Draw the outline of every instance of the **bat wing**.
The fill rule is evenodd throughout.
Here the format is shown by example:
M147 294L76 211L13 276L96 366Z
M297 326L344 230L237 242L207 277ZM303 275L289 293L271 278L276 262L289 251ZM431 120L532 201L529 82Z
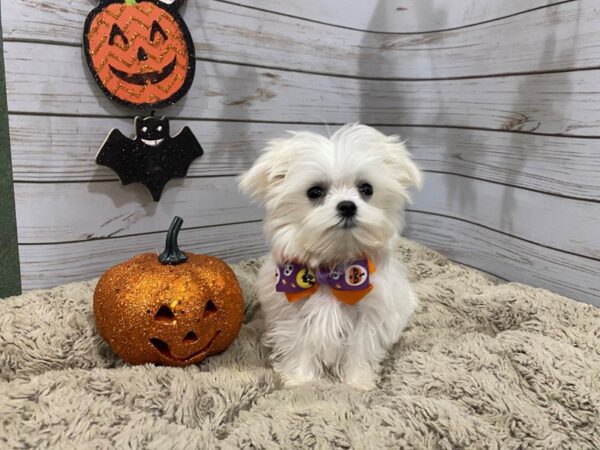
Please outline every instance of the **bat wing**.
M113 129L109 134L100 149L96 157L97 164L108 167L115 171L124 185L134 182L139 181L139 172L141 168L140 162L140 154L138 150L136 142L125 136L117 129Z
M190 128L185 126L178 134L172 138L165 147L166 154L164 154L165 159L168 163L169 171L172 177L185 177L192 162L197 158L203 155L203 150L200 144Z

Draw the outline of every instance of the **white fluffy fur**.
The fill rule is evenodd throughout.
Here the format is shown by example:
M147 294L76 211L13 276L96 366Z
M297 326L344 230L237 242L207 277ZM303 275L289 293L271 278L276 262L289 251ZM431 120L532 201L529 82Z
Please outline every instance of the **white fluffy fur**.
M327 369L345 382L358 388L367 389L374 387L379 364L389 348L396 342L417 304L417 299L408 282L401 263L393 254L403 222L404 205L410 200L408 189L412 186L420 187L422 183L421 173L398 137L385 135L366 125L355 124L342 127L329 138L310 132L292 132L287 137L272 141L250 170L241 177L241 189L261 202L266 208L265 229L272 256L261 270L258 280L259 295L266 322L265 344L272 349L272 365L291 384L307 382L321 375ZM374 289L356 305L350 306L339 302L325 286L309 298L295 303L289 303L284 294L275 291L276 264L291 261L304 263L314 268L355 259L362 256L369 256L376 264L376 272L371 278ZM343 200L352 200L358 206L355 228L342 228L336 205ZM326 186L326 195L316 203L307 197L307 190L315 185ZM374 193L370 199L362 196L356 187L365 182L373 185Z

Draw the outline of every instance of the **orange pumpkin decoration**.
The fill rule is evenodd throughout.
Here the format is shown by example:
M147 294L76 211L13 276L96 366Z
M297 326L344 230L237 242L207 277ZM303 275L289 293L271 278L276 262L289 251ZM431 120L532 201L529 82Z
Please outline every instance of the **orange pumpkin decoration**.
M84 51L88 65L96 81L109 97L122 103L140 108L156 108L174 103L182 97L190 88L195 72L195 54L193 42L189 31L177 11L183 0L177 0L169 5L158 0L101 0L100 4L87 17L84 28Z
M237 336L241 327L243 316L243 299L241 290L235 275L228 265L214 257L181 252L177 244L177 237L183 221L177 216L172 223L167 236L166 250L160 255L152 254L142 254L108 270L99 281L94 294L94 313L98 332L121 358L130 364L153 363L175 366L181 366L201 362L205 357L225 351Z

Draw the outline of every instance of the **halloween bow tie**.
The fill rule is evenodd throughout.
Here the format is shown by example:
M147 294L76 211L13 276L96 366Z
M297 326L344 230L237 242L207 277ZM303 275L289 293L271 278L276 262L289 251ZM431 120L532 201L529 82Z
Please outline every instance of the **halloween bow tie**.
M294 302L308 297L315 293L322 284L330 287L333 294L337 299L346 304L352 305L358 302L374 288L370 283L370 274L375 272L375 267L371 260L365 258L336 266L332 269L328 267L322 267L315 271L301 264L293 263L277 266L276 292L284 292L289 302Z

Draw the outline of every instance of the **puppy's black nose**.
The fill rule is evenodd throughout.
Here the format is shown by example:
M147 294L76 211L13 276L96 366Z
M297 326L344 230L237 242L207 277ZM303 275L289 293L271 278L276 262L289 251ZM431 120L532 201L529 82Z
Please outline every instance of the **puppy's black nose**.
M355 216L357 211L357 207L355 203L352 201L343 201L339 203L338 202L337 209L338 211L341 216L345 218L350 218Z

